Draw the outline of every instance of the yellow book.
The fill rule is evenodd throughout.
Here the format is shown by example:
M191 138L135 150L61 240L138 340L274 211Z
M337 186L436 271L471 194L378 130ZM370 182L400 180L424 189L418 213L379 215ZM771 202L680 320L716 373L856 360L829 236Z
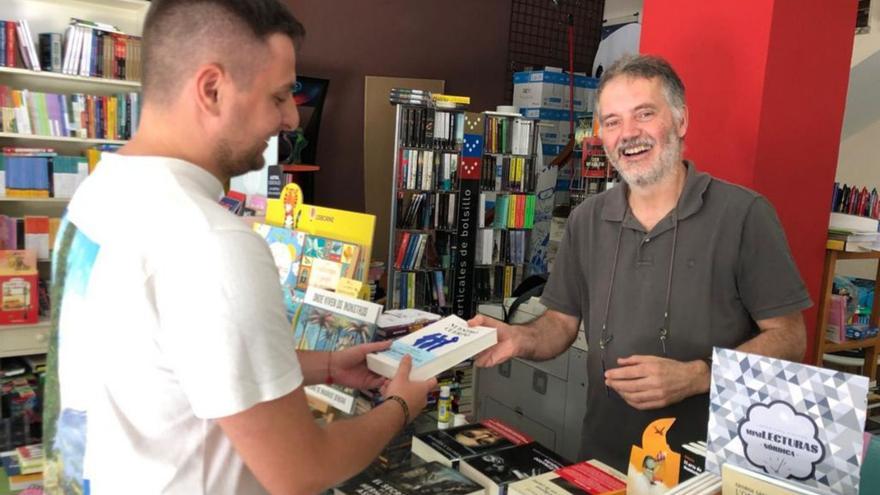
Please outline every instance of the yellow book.
M828 239L826 242L826 249L838 250L842 251L845 250L845 241L838 239Z
M440 101L467 105L470 104L470 97L464 96L451 95L441 94L432 94L432 98L435 102Z

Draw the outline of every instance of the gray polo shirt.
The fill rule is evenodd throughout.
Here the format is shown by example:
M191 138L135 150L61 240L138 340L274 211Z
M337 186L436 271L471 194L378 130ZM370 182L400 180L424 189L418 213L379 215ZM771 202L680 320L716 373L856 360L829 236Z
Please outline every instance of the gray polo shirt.
M606 393L599 342L612 275L615 281L608 311L606 335L614 336L604 352L607 368L617 367L617 359L635 354L664 356L659 336L666 303L667 284L673 240L673 220L670 213L648 233L628 210L625 184L585 201L571 213L550 278L543 292L542 303L551 309L583 319L588 339L588 399L581 453L582 458L597 458L625 472L632 444L641 444L641 433L652 420L667 417L678 418L669 433L670 444L675 450L683 443L705 439L708 419L708 394L699 395L663 409L639 412L612 391ZM769 202L759 194L697 171L693 164L686 161L687 177L678 208L678 228L670 300L670 321L665 356L684 361L710 357L713 345L732 349L758 333L757 320L786 315L811 306L810 298L791 256L781 224ZM620 241L616 273L611 273L619 233Z

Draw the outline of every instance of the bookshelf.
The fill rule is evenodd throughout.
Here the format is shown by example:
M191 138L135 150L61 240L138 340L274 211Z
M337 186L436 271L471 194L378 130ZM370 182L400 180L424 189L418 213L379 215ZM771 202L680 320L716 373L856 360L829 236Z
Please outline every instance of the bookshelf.
M494 112L483 112L483 141L484 145L480 175L480 188L477 237L474 270L474 295L477 303L498 302L509 296L526 274L530 247L530 235L534 220L536 197L536 136L539 122L516 113Z
M113 25L125 33L139 36L142 31L142 23L151 3L145 0L3 0L0 4L0 20L27 20L38 51L38 37L40 33L60 33L64 36L71 17ZM0 85L18 90L65 95L80 94L106 96L140 91L140 81L92 77L31 70L21 67L0 67ZM51 148L61 155L82 155L86 149L100 145L121 145L126 141L117 139L104 139L0 132L0 146ZM0 357L46 353L50 326L48 320L42 320L38 323L27 325L0 325ZM48 216L57 218L63 215L68 203L68 198L40 198L0 197L0 214L17 217L28 215ZM46 259L39 259L38 266L41 279L49 279L52 264ZM16 54L20 60L20 52Z
M460 109L435 108L430 103L422 104L397 104L395 115L394 152L387 284L388 288L387 309L416 308L442 314L450 314L453 310L451 296L452 269L456 262L458 245L457 233L459 190L458 169L461 159L464 119L464 111Z
M823 280L819 297L816 329L815 362L821 367L826 353L846 350L863 349L865 354L862 368L863 372L872 382L876 381L877 363L878 352L880 352L880 336L861 340L853 340L837 343L829 341L826 336L833 283L837 262L845 260L878 260L878 268L875 277L873 306L869 322L871 327L877 327L880 322L880 251L860 252L849 252L830 249L826 249L824 264Z

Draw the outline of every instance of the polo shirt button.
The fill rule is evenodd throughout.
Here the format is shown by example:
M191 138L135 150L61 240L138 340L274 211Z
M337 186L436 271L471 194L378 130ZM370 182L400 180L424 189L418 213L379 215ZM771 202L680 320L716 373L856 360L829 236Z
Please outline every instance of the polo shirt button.
M644 240L645 244L646 243L650 242L651 238L650 237L646 237Z

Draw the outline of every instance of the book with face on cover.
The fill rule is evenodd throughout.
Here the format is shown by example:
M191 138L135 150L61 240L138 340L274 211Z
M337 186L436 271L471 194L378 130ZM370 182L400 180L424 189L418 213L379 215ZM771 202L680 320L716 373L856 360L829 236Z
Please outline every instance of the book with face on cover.
M434 376L468 359L497 342L496 329L487 327L469 327L466 321L456 316L452 315L394 341L390 349L382 352L367 354L367 365L370 370L380 375L391 378L395 375L400 361L407 353L413 357L413 366L409 380L424 380Z
M480 485L462 475L456 470L438 463L434 462L412 467L402 467L391 471L384 475L374 476L368 473L353 478L334 489L334 495L378 495L382 494L395 495L481 495L486 492Z
M507 495L622 495L626 493L626 475L597 460L589 460L549 472L524 480L513 483L508 487Z
M321 289L309 288L306 293L294 326L294 345L299 350L330 351L341 350L372 341L376 328L376 321L383 308L377 304ZM356 391L342 387L325 385L315 385L304 388L308 396L317 398L346 413L350 413L354 410Z
M426 462L436 461L451 467L457 467L459 460L531 442L532 438L497 419L486 419L479 423L475 423L413 435L411 443L411 452Z
M466 476L484 487L488 495L505 495L510 484L562 468L571 464L567 459L536 442L512 447L465 459L460 462L459 471Z

